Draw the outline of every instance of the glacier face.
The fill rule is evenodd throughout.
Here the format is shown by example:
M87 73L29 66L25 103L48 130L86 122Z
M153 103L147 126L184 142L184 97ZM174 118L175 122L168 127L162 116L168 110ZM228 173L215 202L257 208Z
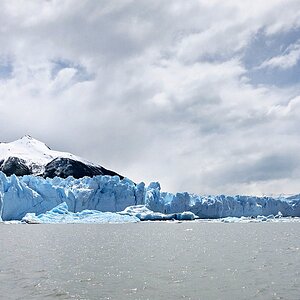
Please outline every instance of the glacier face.
M64 179L58 177L46 179L30 175L19 177L13 175L8 177L0 171L0 216L3 221L20 220L28 213L42 214L65 202L71 212L80 212L84 210L95 210L105 212L120 212L131 206L144 205L148 209L156 213L169 214L180 213L189 211L201 218L217 218L267 215L278 215L279 211L284 216L300 216L300 194L289 198L280 198L245 196L227 196L223 195L213 196L203 196L186 193L180 193L174 194L162 192L159 183L155 182L146 187L144 183L135 184L127 178L120 180L119 176L98 176L75 179L71 177Z
M26 213L34 213L38 215L50 210L61 203L66 202L71 212L79 212L86 209L102 211L103 212L114 212L124 210L127 206L136 205L144 203L145 195L145 187L143 183L136 185L128 179L120 180L119 176L104 176L86 177L79 179L75 179L71 177L64 179L58 177L45 179L31 175L20 177L14 175L7 177L0 171L0 210L3 221L12 220L20 220L24 217Z

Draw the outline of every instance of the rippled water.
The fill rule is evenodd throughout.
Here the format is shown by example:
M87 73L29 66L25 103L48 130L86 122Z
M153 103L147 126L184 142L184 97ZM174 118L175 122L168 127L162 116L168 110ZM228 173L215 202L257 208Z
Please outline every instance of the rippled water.
M300 299L300 223L269 223L229 224L192 222L174 223L159 222L151 223L108 225L88 225L84 224L70 225L0 225L0 299L182 299Z

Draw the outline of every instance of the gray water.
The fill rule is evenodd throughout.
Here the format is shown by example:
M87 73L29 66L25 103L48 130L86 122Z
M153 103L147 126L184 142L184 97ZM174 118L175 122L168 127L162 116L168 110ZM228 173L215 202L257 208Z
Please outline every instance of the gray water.
M192 222L174 223L159 222L155 223L87 225L83 224L71 225L0 225L0 299L300 299L300 223L269 223L229 224Z

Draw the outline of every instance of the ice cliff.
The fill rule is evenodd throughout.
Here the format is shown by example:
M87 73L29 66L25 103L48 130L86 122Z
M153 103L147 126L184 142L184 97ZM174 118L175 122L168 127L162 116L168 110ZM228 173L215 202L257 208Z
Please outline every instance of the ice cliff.
M189 211L201 218L216 218L267 215L277 215L280 211L283 216L300 216L300 194L289 198L280 198L245 196L227 196L223 195L215 196L203 196L186 193L180 193L174 194L162 192L159 183L151 183L147 188L144 183L136 184L126 178L121 180L118 176L98 176L75 179L71 177L64 179L57 177L50 179L29 175L18 177L14 175L8 177L0 171L0 215L3 220L20 220L28 213L42 214L65 202L71 212L80 212L84 210L95 210L105 212L123 212L127 207L144 205L147 209L164 214L180 213Z

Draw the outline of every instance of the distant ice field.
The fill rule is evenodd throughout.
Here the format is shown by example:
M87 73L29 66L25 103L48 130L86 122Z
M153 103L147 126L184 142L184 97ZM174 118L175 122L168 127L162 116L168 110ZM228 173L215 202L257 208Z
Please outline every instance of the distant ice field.
M276 223L218 223L193 221L191 222L145 222L121 224L78 224L0 225L1 242L0 247L1 254L0 265L0 294L6 299L221 299L299 299L300 291L300 222Z

